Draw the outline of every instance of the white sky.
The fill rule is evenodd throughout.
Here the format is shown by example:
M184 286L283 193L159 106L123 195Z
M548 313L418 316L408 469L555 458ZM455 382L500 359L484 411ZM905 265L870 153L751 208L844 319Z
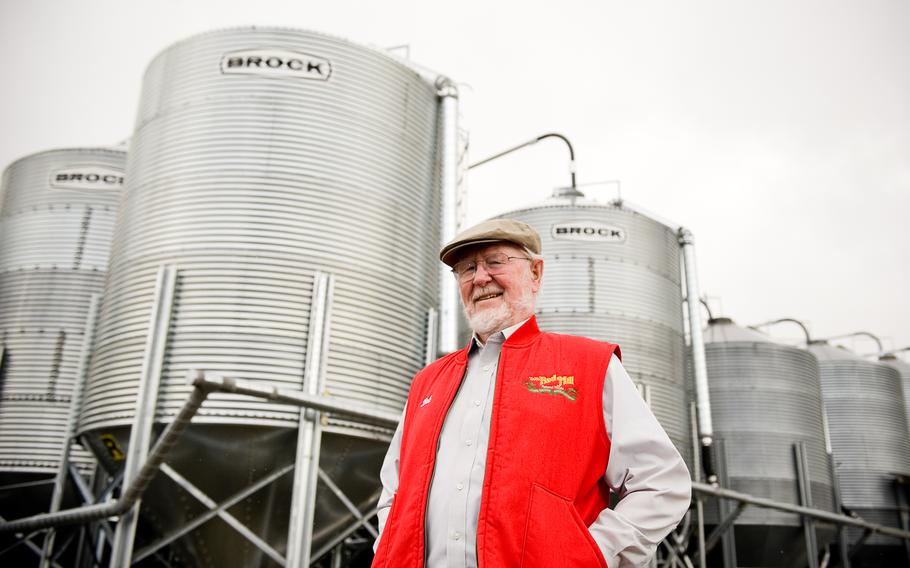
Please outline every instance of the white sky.
M783 316L803 319L817 338L865 329L881 336L890 349L910 345L910 278L910 4L905 0L845 0L475 1L302 2L257 0L240 3L219 1L0 0L0 50L3 54L0 94L0 168L29 153L60 147L110 145L130 136L144 70L155 54L176 41L202 31L240 25L274 25L315 30L382 47L409 44L411 59L462 82L464 126L469 130L472 162L548 131L564 133L576 148L579 183L621 179L623 197L695 232L702 291L710 296L713 309L745 325ZM554 187L568 184L566 149L550 139L470 172L468 222L548 198ZM590 195L606 199L616 196L616 185L586 188ZM774 335L796 338L798 330L782 326ZM874 346L861 339L851 345L864 354Z

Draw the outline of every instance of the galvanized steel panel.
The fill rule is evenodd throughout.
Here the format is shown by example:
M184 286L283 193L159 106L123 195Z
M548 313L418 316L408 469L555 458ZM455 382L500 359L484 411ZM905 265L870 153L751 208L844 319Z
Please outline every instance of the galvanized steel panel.
M554 197L539 205L507 212L500 215L525 221L539 231L545 263L545 278L537 302L536 313L541 329L548 331L581 335L620 344L624 365L635 382L649 388L651 408L677 448L691 466L691 437L684 377L684 344L679 248L675 230L626 206L602 204L585 199Z
M0 340L4 348L2 393L0 397L0 472L52 473L59 465L75 385L91 295L102 291L116 210L120 195L126 153L107 149L62 149L31 155L14 162L5 170L0 195ZM88 453L75 446L71 460L85 469L94 462Z

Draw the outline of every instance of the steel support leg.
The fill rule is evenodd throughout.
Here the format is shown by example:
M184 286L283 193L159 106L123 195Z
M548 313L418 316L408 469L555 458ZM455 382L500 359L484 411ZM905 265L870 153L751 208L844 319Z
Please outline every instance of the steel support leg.
M702 480L701 447L698 436L697 406L694 402L689 404L689 413L691 434L693 470L693 479L700 482ZM699 568L706 568L707 564L706 559L704 513L704 501L701 494L695 495L697 545Z
M801 441L793 444L794 457L796 469L799 495L800 505L809 508L813 508L809 470L805 442ZM818 550L815 521L807 516L803 516L802 521L806 547L807 561L808 568L818 568Z
M310 563L321 440L321 413L303 407L300 411L300 419L288 539L287 567L292 568L307 568ZM314 280L303 381L304 391L312 395L318 395L323 389L330 332L330 315L333 292L333 278L330 274L318 272L314 275Z
M62 455L55 479L49 512L54 513L60 510L68 474L76 470L70 468L69 458L71 446L74 441L84 390L93 343L100 300L100 294L92 294L90 301L88 315L84 329L73 395L71 400L68 419L63 439ZM48 568L52 558L56 532L52 526L46 533L42 553L41 568Z
M716 528L706 544L706 550L711 550L716 543L715 538L721 538L723 551L723 568L737 568L737 559L733 523L748 504L740 503L735 510L731 510L733 504L721 499L718 503L718 509L721 515L726 517ZM715 440L715 452L717 473L721 486L730 487L729 479L724 440Z
M151 441L161 375L172 311L177 272L173 266L160 266L157 278L154 303L152 307L149 334L147 339L137 400L137 409L132 426L124 473L124 487L130 487L149 451ZM133 546L141 501L137 501L133 508L122 516L117 525L110 562L110 568L123 568L130 565Z

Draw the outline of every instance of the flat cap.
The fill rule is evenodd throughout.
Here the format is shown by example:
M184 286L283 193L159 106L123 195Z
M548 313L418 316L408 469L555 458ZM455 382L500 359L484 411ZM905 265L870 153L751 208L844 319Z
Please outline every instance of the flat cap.
M468 246L506 241L528 249L535 254L540 254L541 242L539 235L530 225L517 220L500 218L485 221L462 231L451 241L442 248L439 255L440 260L447 265L453 266L457 260L459 251Z

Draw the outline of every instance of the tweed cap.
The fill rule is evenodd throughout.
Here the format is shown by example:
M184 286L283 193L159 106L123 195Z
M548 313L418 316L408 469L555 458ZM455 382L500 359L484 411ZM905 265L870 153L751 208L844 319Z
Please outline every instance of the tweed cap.
M439 255L440 260L447 265L453 266L458 259L458 252L468 246L506 241L528 249L535 254L540 254L541 248L541 241L539 235L530 225L517 220L500 218L487 220L462 231L451 241L442 248Z

